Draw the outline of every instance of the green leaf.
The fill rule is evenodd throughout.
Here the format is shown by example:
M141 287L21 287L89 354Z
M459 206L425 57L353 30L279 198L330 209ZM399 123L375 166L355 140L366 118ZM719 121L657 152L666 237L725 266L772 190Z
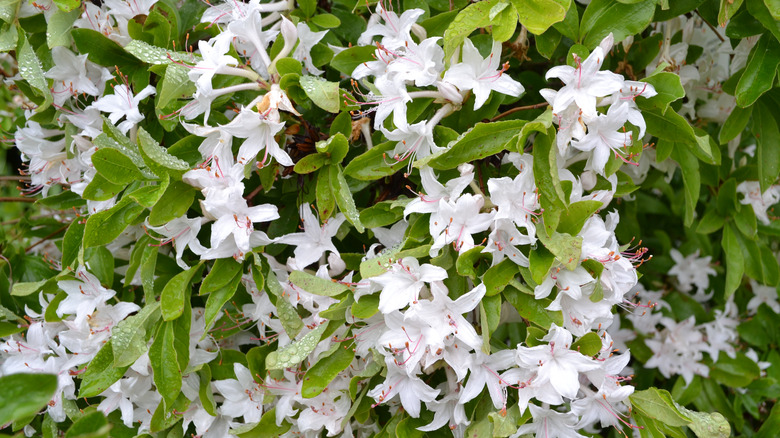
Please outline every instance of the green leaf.
M329 166L329 176L331 189L340 210L351 224L356 228L358 232L363 233L365 229L360 220L358 211L346 180L339 164L333 164Z
M170 174L172 178L180 179L182 174L190 169L189 163L172 155L163 147L147 132L142 128L138 128L138 141L139 149L147 165L153 172L159 176L166 174Z
M276 300L276 306L277 314L284 330L291 339L298 335L304 326L303 322L295 307L291 304L285 296L279 296ZM274 279L273 281L278 281Z
M291 428L291 424L284 420L280 426L276 424L275 406L263 414L260 421L249 431L237 434L239 438L275 438L283 435Z
M71 11L81 6L81 1L77 0L54 0L53 2L61 11L67 12Z
M211 291L206 302L204 316L206 328L203 335L204 338L214 323L222 313L222 308L235 294L242 277L242 270L239 270L228 283L216 290ZM203 285L200 292L203 293L202 289Z
M780 172L780 153L777 152L777 145L780 144L780 131L778 127L777 119L773 116L772 109L760 102L756 106L756 111L753 112L753 129L757 142L757 149L758 175L760 186L762 193L766 192L776 181Z
M101 411L94 411L85 414L76 420L68 430L65 435L65 438L104 438L108 437L112 426Z
M731 436L731 428L727 419L721 414L717 412L709 413L689 410L675 402L675 406L679 409L679 411L691 419L691 423L687 425L695 434L699 438L727 438ZM760 435L754 435L757 437Z
M17 420L25 419L34 415L48 404L57 389L57 376L49 374L8 374L0 378L0 424L5 425Z
M158 202L152 208L149 218L149 224L153 226L158 226L163 225L174 219L185 216L195 197L197 190L188 184L181 181L175 181L170 183Z
M49 280L47 279L34 282L19 282L14 284L11 291L11 296L27 296L39 292Z
M529 267L532 276L532 280L537 284L541 284L550 271L555 260L555 256L542 245L535 250L530 252L529 257Z
M383 178L394 174L408 165L408 160L399 161L389 156L395 147L397 142L385 142L375 146L364 153L356 157L351 159L344 170L345 175L358 180L367 181L371 181Z
M340 163L348 153L349 149L349 143L345 135L340 133L336 133L324 141L317 142L316 146L317 152L326 154L329 158L329 162L333 164Z
M738 107L746 107L752 105L760 96L772 88L780 60L780 42L776 39L764 34L750 52L746 67L737 84L735 95Z
M319 342L321 336L325 330L328 324L325 322L314 329L298 340L274 352L269 353L266 359L266 370L278 370L291 367L300 363L314 350Z
M577 351L586 356L594 356L599 353L602 347L602 341L598 334L594 332L590 332L579 338L572 344L571 349Z
M720 0L720 6L718 16L718 23L721 27L726 26L727 23L741 7L743 3L743 0Z
M646 390L634 392L629 398L632 406L650 418L656 419L670 426L675 427L685 426L691 423L691 419L677 408L671 396L667 391L655 388L650 388Z
M742 133L747 125L752 113L753 106L751 105L746 108L734 107L732 111L722 126L720 131L718 140L721 145L725 144L735 138L741 133Z
M182 370L180 369L176 351L174 347L174 326L172 321L168 321L162 323L149 349L149 361L152 367L154 383L164 402L166 407L171 407L181 391L182 381Z
M349 77L357 66L365 62L373 61L374 52L376 51L376 47L372 45L365 46L356 46L345 49L334 56L329 65Z
M352 362L355 358L352 348L352 343L345 342L344 345L340 345L330 354L324 357L320 357L314 365L308 369L303 378L301 392L302 398L312 398L318 395L344 370L349 367Z
M559 177L557 161L557 148L555 144L555 128L550 127L545 135L538 135L534 142L534 149L533 172L535 181L539 191L540 203L543 210L544 228L541 234L552 235L557 226L561 216L567 214L566 198Z
M469 130L461 135L443 151L432 156L428 161L422 160L415 163L415 167L420 167L423 162L434 169L441 170L452 169L462 164L494 155L505 150L510 142L527 122L523 120L510 120L488 123L479 123Z
M483 283L486 287L486 296L493 296L501 292L514 278L519 272L519 268L517 264L508 258L487 270L483 277Z
M69 11L65 11L58 9L53 12L48 20L46 35L47 46L51 49L57 46L70 46L71 43L70 32L75 21L80 16L82 11L79 9L74 9Z
M198 396L204 409L212 416L216 416L216 405L211 387L211 370L208 364L205 364L198 372L200 379L200 384L198 394Z
M324 29L330 29L337 28L341 25L341 21L334 15L328 13L316 15L311 18L311 22Z
M315 105L331 113L339 113L340 99L338 83L327 81L319 77L306 75L300 77L300 84L305 93Z
M497 15L491 18L492 35L494 40L500 42L504 42L510 39L514 35L518 22L518 14L514 5L501 2L496 5L492 10L502 5L506 5Z
M338 282L321 278L307 273L303 271L294 271L290 273L288 280L294 285L312 294L331 297L340 294L349 290L347 286Z
M377 313L378 309L379 299L379 295L365 295L352 305L351 310L353 316L362 319L368 319Z
M99 174L111 183L123 186L142 178L142 174L132 160L116 149L110 148L100 148L92 156L92 163Z
M582 245L582 238L578 236L572 236L568 234L555 232L552 236L548 237L543 233L537 234L543 244L555 257L555 258L569 270L574 270L579 263Z
M238 275L240 275L242 268L242 264L230 258L225 258L223 259L217 259L209 273L200 286L199 295L204 295L216 291L225 287Z
M130 66L139 67L143 65L139 59L129 53L121 46L101 33L91 29L83 28L76 28L71 30L71 35L73 38L79 53L88 55L89 60L105 67L113 68L116 66L123 67ZM123 70L123 73L129 76L129 72Z
M718 230L723 227L725 223L725 219L718 213L716 209L708 210L699 222L696 228L696 232L702 234L709 234L714 232Z
M728 297L732 295L741 284L745 268L744 263L745 263L741 248L737 239L735 225L729 222L724 228L722 239L721 243L725 254L726 265L725 296Z
M187 62L194 63L200 60L200 57L188 52L177 52L159 47L154 46L140 40L133 40L125 46L123 50L126 55L129 55L136 59L152 65L169 64L176 62Z
M779 21L773 17L764 0L746 0L746 5L749 12L754 17L767 29L772 33L777 40L780 40L780 21Z
M679 75L669 72L660 72L640 80L652 85L655 90L658 94L646 100L652 105L661 110L661 115L665 114L670 104L684 97L685 93ZM641 97L643 90L636 90Z
M100 174L96 174L84 190L82 197L85 199L99 201L106 201L116 196L124 189L125 185L118 185L110 182Z
M125 197L111 209L93 214L88 218L86 223L83 244L85 248L107 244L114 241L130 223L140 215L144 208L132 201L129 197Z
M191 96L196 90L195 84L188 78L188 68L177 64L169 64L165 70L157 101L157 108L164 108L172 101L182 97Z
M756 362L744 355L744 353L738 352L733 359L724 353L719 355L716 362L712 367L710 371L710 377L724 385L735 388L741 388L747 386L760 377L760 370Z
M295 162L294 169L295 173L302 174L306 174L311 173L319 169L327 163L329 162L329 158L327 154L321 153L316 153L305 156L296 163Z
M504 298L517 310L521 317L539 327L548 330L552 324L563 325L563 317L561 311L549 311L544 308L549 304L550 300L536 300L534 295L523 293L513 287L506 287L503 292Z
M34 50L23 33L20 33L21 37L21 43L17 59L20 76L27 81L31 87L35 89L39 96L44 97L44 102L35 109L35 113L40 113L49 107L53 101L53 99L40 62Z
M326 220L331 217L334 212L336 204L335 196L331 188L330 176L331 174L329 166L326 166L319 171L317 175L317 184L315 192L317 207L321 220Z
M193 278L201 269L202 263L199 264L185 271L181 272L168 281L161 293L160 303L162 316L165 321L170 321L180 317L185 307L185 300L188 300L191 290L191 283Z
M86 398L98 395L107 389L114 383L121 378L129 367L129 365L118 367L114 366L114 361L112 341L109 339L100 349L92 360L88 363L86 371L82 377L79 389L79 398Z
M593 0L588 5L583 13L580 28L580 41L592 51L611 31L615 42L623 41L626 37L640 33L650 24L654 14L656 1L652 0L646 0L636 4L625 4L612 0Z
M701 186L701 179L699 171L699 164L697 159L689 149L684 145L677 143L672 150L672 157L680 166L682 173L685 190L684 192L685 202L685 209L684 223L687 228L692 225L694 219L696 206L699 198Z
M360 212L361 223L367 228L373 228L391 226L403 218L403 208L399 206L395 205L395 201L383 201L365 209Z
M542 34L551 26L556 23L563 21L570 6L571 0L511 0L517 10L520 23L524 26L532 33L538 35Z
M557 232L566 233L572 235L577 235L582 229L586 221L604 205L601 201L586 200L569 204L567 211L561 218L557 228Z
M112 331L111 337L114 362L114 367L120 367L132 365L143 353L147 351L147 341L151 335L150 331L160 318L160 302L147 303L137 314L130 316L117 324Z
M489 0L471 4L459 12L451 22L444 33L443 39L444 43L445 59L449 59L455 51L473 31L479 28L484 28L490 25L490 19L489 15L490 11L500 0Z

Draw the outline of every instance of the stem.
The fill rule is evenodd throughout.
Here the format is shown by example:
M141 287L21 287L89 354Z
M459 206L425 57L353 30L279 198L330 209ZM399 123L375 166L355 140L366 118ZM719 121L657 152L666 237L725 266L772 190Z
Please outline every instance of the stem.
M696 10L696 14L702 19L715 34L721 42L725 42L726 41L724 37L723 37L718 33L717 28L710 23Z
M257 73L252 70L228 66L220 66L217 70L217 74L225 74L243 77L248 79L252 81L262 81L262 79Z
M135 144L137 143L137 132L138 128L137 125L133 125L129 133L129 138L132 143Z
M250 90L259 90L264 89L256 82L249 83L244 83L231 86L219 89L213 91L213 95L215 98L223 95L232 93L234 92Z
M276 3L260 4L255 6L256 9L261 12L275 12L286 11L292 9L291 4L293 2L287 1L281 1Z
M438 98L445 99L447 98L438 91L428 90L423 90L421 91L417 91L409 92L408 95L411 99L418 98L432 98L436 99Z
M36 202L36 199L32 198L16 197L0 197L0 203L5 202L15 202L32 203Z
M454 108L452 104L447 103L440 108L434 115L428 123L429 124L431 131L441 120L454 112Z
M502 118L512 114L516 112L527 110L542 108L549 106L548 102L541 103L513 108L498 115L491 119L491 121L496 121Z
M15 181L19 182L26 181L30 181L31 178L27 176L0 176L0 181Z
M64 231L69 227L69 224L66 224L66 225L39 240L35 243L25 249L25 252L29 252L31 249L40 244L51 238Z

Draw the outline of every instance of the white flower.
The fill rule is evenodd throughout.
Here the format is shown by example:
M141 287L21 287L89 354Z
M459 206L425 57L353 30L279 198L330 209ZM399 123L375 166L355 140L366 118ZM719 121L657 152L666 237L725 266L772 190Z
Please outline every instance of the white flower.
M606 55L612 45L612 33L600 45L594 49L585 61L575 56L576 68L565 65L553 67L546 74L546 79L558 78L566 85L555 94L552 104L553 114L560 114L572 104L575 104L586 118L592 118L596 117L597 98L611 95L619 91L623 85L623 76L607 71L599 71Z
M199 255L206 251L197 238L203 219L201 218L194 218L190 219L185 215L178 218L174 219L163 225L155 227L148 224L148 217L146 227L160 234L166 238L162 243L166 243L173 242L176 252L176 260L178 265L183 269L188 269L188 266L182 260L182 256L185 248L189 247L195 254Z
M457 251L467 251L475 246L472 235L487 230L493 220L495 212L485 213L479 213L484 203L484 198L480 195L463 194L456 200L440 201L439 210L431 215L430 222L430 233L434 238L434 242L430 250L430 255L434 258L445 245L452 243Z
M300 206L300 216L303 221L303 226L304 232L285 235L277 239L277 242L296 246L294 253L296 264L301 269L319 260L324 253L328 251L338 254L338 251L332 242L332 238L336 235L340 226L347 219L344 215L340 213L326 221L324 225L320 226L318 218L312 213L311 208L307 202Z
M592 152L585 167L604 176L604 169L611 152L625 160L620 154L623 150L632 144L631 134L623 128L628 119L629 104L625 103L611 105L606 115L599 114L595 117L587 121L588 132L581 140L575 140L571 142L572 147L585 152Z
M132 92L127 85L122 84L114 87L114 94L104 96L97 100L92 106L103 112L110 113L108 117L111 122L115 124L124 117L126 119L118 125L119 130L124 134L139 122L143 121L145 117L140 112L138 108L139 102L147 97L156 93L155 87L149 85L136 95L134 96Z
M237 157L237 163L242 164L248 163L255 159L259 152L264 149L266 153L261 163L265 163L268 155L272 156L281 164L285 166L292 166L293 162L289 156L278 144L274 136L284 128L284 123L268 117L267 113L259 113L244 107L233 120L222 128L232 136L246 139L239 149Z
M237 362L234 365L234 371L237 379L218 380L213 382L215 388L225 399L220 409L220 413L234 418L243 417L245 423L255 423L259 421L263 413L263 402L265 391L259 383L255 382L249 370L244 366Z
M107 300L114 296L116 292L112 290L104 288L96 277L81 266L76 272L77 280L64 280L57 283L60 288L68 294L66 298L61 301L56 312L58 316L69 315L76 315L75 319L76 323L83 321L94 312L98 305L105 304Z
M759 306L763 303L770 307L774 313L780 313L780 303L778 303L778 295L776 287L760 285L756 281L751 279L751 287L753 294L753 296L747 304L747 308L750 314L755 315Z
M529 408L533 418L533 422L522 425L510 438L517 438L524 435L533 433L536 437L553 438L586 438L577 432L577 416L571 412L561 413L545 407L541 407L531 404Z
M386 10L382 2L378 2L376 8L375 13L370 17L367 28L361 35L358 40L358 45L367 45L371 44L372 38L377 35L383 37L381 41L382 45L392 50L402 47L408 42L412 42L410 32L417 19L425 13L422 9L409 9L404 11L400 17L394 12ZM380 20L384 21L384 25L380 23Z
M771 222L767 213L767 209L780 201L780 185L775 185L771 186L762 194L758 181L744 181L737 186L737 192L745 195L739 202L744 205L750 205L753 209L756 216L763 224L767 225Z
M711 256L699 257L699 250L685 257L676 249L671 249L670 254L675 264L667 274L676 276L680 290L684 292L690 292L696 285L696 293L693 297L699 301L706 301L711 295L704 294L709 285L709 276L717 274L715 270L710 266Z
M501 43L494 40L490 55L486 59L482 57L469 38L464 40L462 58L462 62L452 66L444 75L444 81L457 86L461 91L472 90L475 96L474 110L478 109L486 102L492 90L512 96L518 96L524 92L524 87L519 83L504 73L508 67L508 64L499 70L501 51Z
M311 50L327 34L327 30L317 32L313 32L306 23L301 22L297 24L298 45L293 53L293 58L303 62L305 70L309 73L315 75L321 75L325 72L319 69L313 65L311 57Z
M414 257L406 257L391 266L387 273L369 279L374 283L378 284L383 288L380 297L379 310L386 314L394 310L399 310L412 303L416 303L426 283L447 279L447 273L443 268L428 264L421 265Z
M503 350L488 356L481 352L481 350L477 350L473 355L473 361L467 383L460 396L459 402L464 404L480 395L486 385L494 407L500 409L506 402L506 397L505 388L508 384L499 376L498 372L516 366L515 357L516 355L514 350Z
M579 378L579 373L589 371L599 367L598 363L576 351L570 349L572 342L572 334L562 327L552 324L548 333L542 340L549 344L532 347L517 346L517 357L520 364L527 368L536 370L537 375L533 382L534 385L543 385L549 383L548 394L549 398L556 398L565 397L571 399L575 398L580 387Z
M404 408L411 417L416 418L420 416L421 401L432 402L438 395L441 390L435 390L429 386L414 374L410 375L405 372L403 367L396 365L391 357L386 357L385 360L387 367L387 376L385 382L370 390L367 395L375 399L379 404L388 401L398 395Z
M52 92L56 104L61 105L70 97L83 93L93 96L100 96L105 88L105 82L112 77L108 70L87 60L87 55L76 55L65 47L57 46L52 49L53 67L45 73L46 77L54 80L54 86Z

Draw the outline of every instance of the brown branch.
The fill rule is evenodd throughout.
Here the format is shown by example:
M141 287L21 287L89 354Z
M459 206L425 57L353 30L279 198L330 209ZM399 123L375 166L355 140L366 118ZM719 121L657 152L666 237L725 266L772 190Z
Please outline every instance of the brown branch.
M520 111L542 108L550 105L546 102L537 104L518 107L513 108L502 113L498 115L491 119L491 122L496 121L507 116Z
M33 203L37 201L38 200L33 198L13 197L0 197L0 202L16 202L29 203Z
M0 176L0 181L16 181L20 182L25 181L30 181L30 177L26 176Z
M48 235L44 237L35 243L25 249L25 252L28 252L36 246L55 236L65 230L69 227L69 224L68 224Z
M726 42L725 38L721 36L717 30L717 28L710 23L696 10L696 14L707 24L710 29L714 32L721 42Z

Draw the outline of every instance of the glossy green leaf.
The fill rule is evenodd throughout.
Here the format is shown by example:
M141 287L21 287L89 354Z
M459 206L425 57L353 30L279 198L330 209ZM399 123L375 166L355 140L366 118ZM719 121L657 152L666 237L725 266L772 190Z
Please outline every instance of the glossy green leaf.
M543 33L554 24L563 21L572 0L511 0L517 11L520 23L524 26L532 33L538 35Z
M764 0L745 0L745 3L750 14L758 20L764 27L770 31L777 40L780 40L780 21L773 17Z
M737 231L735 225L731 224L727 224L724 228L721 243L725 254L726 268L725 293L727 297L732 295L741 284L743 275L745 269L744 262L744 258L736 235Z
M99 174L111 183L119 185L125 185L142 178L142 174L132 160L116 149L110 148L100 148L91 156L92 163Z
M365 229L360 220L359 213L356 206L348 185L341 168L340 164L333 164L329 166L329 176L331 189L340 210L351 224L356 228L358 232L363 233Z
M780 130L778 126L777 118L773 114L771 108L759 102L753 114L753 131L756 137L757 143L756 153L758 166L758 175L760 186L762 193L775 183L780 173L780 154L777 150L777 145L780 144Z
M518 312L522 318L547 331L552 324L563 325L563 317L561 311L549 311L544 308L549 304L549 300L536 300L533 295L521 292L513 287L508 287L503 290L503 295L507 302L511 304Z
M743 132L749 121L752 113L753 106L749 106L746 108L735 107L721 127L718 140L721 145L725 144L735 138L741 133Z
M743 0L720 0L720 6L718 16L718 23L721 26L725 26L727 23L741 7L743 3Z
M519 268L517 264L508 258L487 270L483 277L483 283L486 287L486 296L493 296L499 294L514 278L519 272Z
M149 224L153 226L160 226L165 224L172 220L186 215L195 197L197 190L190 185L180 181L175 181L170 183L158 202L152 208L149 218Z
M303 378L301 392L302 398L310 398L315 397L321 393L342 371L349 367L355 357L352 347L352 343L346 342L337 347L332 353L324 357L320 357L314 365L308 369Z
M395 142L385 142L375 146L364 153L350 160L344 170L344 174L356 179L366 181L371 181L383 178L394 174L398 171L407 167L408 163L408 159L399 161L391 156L396 144Z
M586 356L594 356L600 352L603 345L600 336L594 332L589 332L575 341L572 345L570 349L575 350Z
M129 367L128 365L118 367L114 365L114 359L112 341L108 340L100 349L95 356L89 363L85 372L82 377L79 389L79 397L83 398L96 396L106 390L114 383L121 378Z
M669 72L659 72L641 80L651 85L658 94L647 99L648 103L660 109L662 115L665 114L670 104L684 97L685 93L679 75ZM644 91L641 87L636 91L640 99L646 99L641 96Z
M490 25L490 11L495 5L499 3L499 0L489 0L471 4L459 12L450 22L444 33L443 39L444 43L445 59L448 59L470 34L476 29L486 27Z
M316 154L311 154L304 157L297 162L294 167L294 171L299 174L306 174L311 173L319 169L329 162L329 158L327 154L321 153L314 153Z
M53 98L44 74L40 61L33 48L25 36L22 34L17 61L19 70L19 75L28 82L31 87L35 89L39 96L44 97L44 102L35 109L36 112L41 112L48 108L53 101Z
M84 247L90 247L108 244L116 239L128 225L140 215L145 208L133 202L130 197L125 197L111 209L90 215L86 223L83 243Z
M719 355L716 362L712 367L710 371L710 377L727 386L735 388L741 388L747 386L760 377L760 370L756 362L746 356L741 352L737 352L733 359L724 353Z
M151 336L151 331L160 318L160 306L159 302L153 302L148 304L144 307L136 314L128 317L116 325L112 330L111 337L114 365L116 367L122 367L132 365L143 353L147 351L147 341Z
M336 201L335 196L331 188L331 183L330 181L331 173L328 165L319 171L317 175L317 184L315 192L317 207L321 220L328 220L334 213L336 206Z
M685 199L685 211L684 222L686 226L691 226L694 220L696 207L699 198L701 187L701 180L698 161L686 146L678 143L674 147L672 151L672 157L681 167L685 189L684 193Z
M269 370L277 370L291 367L300 363L312 352L319 342L321 336L328 325L327 322L318 326L298 340L274 352L271 352L266 358L266 368Z
M33 415L45 407L54 395L57 388L57 376L49 374L9 374L0 377L0 424L5 425L14 421L24 419Z
M204 315L206 330L203 335L204 338L211 328L216 320L223 314L222 310L225 304L235 295L243 273L240 269L229 282L223 286L210 292L206 302Z
M307 76L300 76L300 83L301 87L314 104L327 111L333 113L338 113L340 106L339 83L326 81L326 80L316 76Z
M170 321L180 317L185 307L185 301L188 300L191 292L191 283L194 276L201 271L202 264L198 264L185 271L181 272L168 281L162 291L160 301L161 309L161 313L165 321Z
M751 105L763 94L772 88L778 67L780 64L780 42L774 38L764 34L750 52L745 70L737 84L735 97L738 105L741 107L746 107Z
M138 145L145 162L152 171L159 176L169 174L173 177L180 178L182 174L190 169L189 163L170 154L147 132L142 128L138 128Z
M69 11L65 11L58 9L53 12L48 20L46 35L47 46L51 49L57 46L70 46L71 42L70 31L75 21L83 12L79 9L73 9Z
M329 65L345 75L351 75L351 74L357 66L365 62L374 61L373 57L376 47L372 45L365 46L355 46L345 49L334 56Z
M149 349L149 359L153 372L153 377L155 385L164 402L166 407L171 407L181 391L182 381L182 374L177 357L176 349L174 347L174 326L172 321L167 321L162 323Z
M582 200L574 203L568 206L566 213L562 216L558 225L557 231L563 233L567 233L571 235L577 235L581 230L587 220L595 213L602 208L604 204L600 201L586 200Z
M491 156L505 150L510 142L517 133L527 122L523 120L511 120L488 123L479 123L471 129L460 136L443 151L434 155L427 161L427 165L435 169L443 170L455 168L461 164ZM415 163L416 168L420 164Z
M625 4L612 0L593 0L588 5L583 13L580 28L580 41L591 50L600 44L609 33L613 34L616 43L631 35L639 33L649 25L653 17L655 9L655 0L646 0L633 5Z
M101 411L94 411L85 414L77 419L71 426L65 434L65 438L107 438L112 427L112 426Z
M671 396L667 391L655 388L651 388L646 390L634 392L629 398L633 408L638 410L649 417L659 420L670 426L676 427L688 425L691 421L689 417L681 412L675 405Z
M333 296L338 295L349 290L347 286L338 282L321 278L307 273L303 271L294 271L290 273L288 280L294 285L312 294L323 296Z

